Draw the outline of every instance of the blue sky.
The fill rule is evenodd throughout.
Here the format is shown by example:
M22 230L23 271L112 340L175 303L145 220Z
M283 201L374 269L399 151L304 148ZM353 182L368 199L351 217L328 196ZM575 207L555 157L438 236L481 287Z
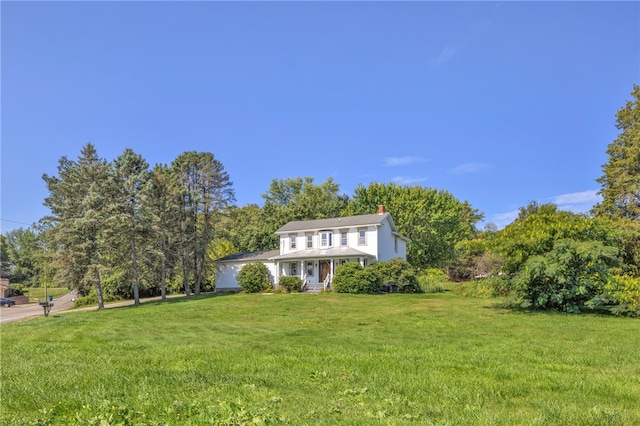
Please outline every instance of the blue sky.
M1 2L1 231L31 225L48 212L42 203L47 194L41 174L55 174L59 157L76 158L85 143L93 142L101 156L110 161L130 146L150 163L169 163L183 151L211 151L223 164L233 182L238 204L259 203L273 178L313 176L318 184L331 176L349 196L359 183L392 182L446 190L485 213L485 220L501 227L511 222L518 208L533 200L577 211L587 211L595 201L607 145L616 138L615 114L630 97L633 83L640 83L640 2L15 2Z

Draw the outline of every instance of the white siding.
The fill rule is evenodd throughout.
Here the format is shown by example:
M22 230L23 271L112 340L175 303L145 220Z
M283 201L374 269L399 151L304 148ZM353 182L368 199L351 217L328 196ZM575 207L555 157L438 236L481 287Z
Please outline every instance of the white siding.
M375 226L371 226L367 228L366 245L364 246L356 246L356 248L366 253L370 254L374 256L378 259L379 257L379 252L378 248L379 242L379 227Z
M379 258L381 249L383 244L391 244L391 248L384 247L385 253L382 255L387 255L388 250L394 251L393 240L381 240L378 234L380 230L385 231L390 235L390 226L385 221L385 225L381 228L377 226L373 225L366 227L366 245L359 245L359 232L362 227L355 227L347 229L348 233L347 239L348 241L348 246ZM290 235L282 235L280 238L280 254L282 255L297 252L302 255L307 248L307 232L301 232L296 234L296 248L292 250L291 246ZM341 247L341 237L340 232L346 228L336 228L313 232L313 249L322 249L320 234L327 231L332 232L332 247Z
M237 282L236 277L239 272L246 263L255 263L251 261L245 261L243 262L223 262L216 264L216 278L215 287L217 291L234 290L239 290L241 289ZM274 262L263 260L262 262L268 268L270 276L269 278L272 285L274 284L274 278L276 275L276 265Z
M302 233L290 234L292 235L296 235L296 248L294 249L291 248L291 240L290 235L281 236L280 241L280 253L281 255L306 249L306 234Z
M389 221L384 221L378 232L378 250L379 256L377 260L384 261L399 257L406 261L406 242L403 240L393 235ZM397 243L398 251L395 250L395 239L398 239Z

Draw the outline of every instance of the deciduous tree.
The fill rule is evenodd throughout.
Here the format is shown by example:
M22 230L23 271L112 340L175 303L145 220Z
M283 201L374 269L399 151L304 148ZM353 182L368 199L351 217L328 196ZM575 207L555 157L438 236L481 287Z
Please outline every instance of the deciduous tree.
M265 211L256 204L249 204L241 207L233 206L229 209L229 215L225 222L225 226L221 226L221 232L240 252L266 251L278 248L279 241L277 236L274 232L279 226L280 221L268 215Z
M509 275L517 273L528 259L533 256L542 255L551 251L556 241L563 239L571 239L577 241L599 241L612 246L617 245L620 236L605 222L598 220L594 220L584 215L566 211L559 211L554 204L544 204L539 207L537 212L526 215L521 219L517 219L512 223L494 235L488 240L489 250L504 259L503 272Z
M273 231L290 221L320 219L340 216L347 206L348 196L339 194L339 186L331 177L319 184L314 184L314 177L297 177L279 180L273 179L267 191L261 195L265 201L263 208L267 216L273 218L277 225Z
M483 216L466 202L460 202L450 192L416 186L411 187L394 184L372 183L367 187L361 185L357 187L347 209L348 214L368 214L375 213L379 205L384 205L391 214L400 233L411 239L407 252L408 261L415 267L421 268L432 267L449 267L455 258L455 244L463 239L472 237L476 233L475 225Z
M40 243L40 236L30 228L19 228L8 232L2 236L2 244L3 268L10 276L12 281L22 283L28 286L38 285L38 276L37 259Z

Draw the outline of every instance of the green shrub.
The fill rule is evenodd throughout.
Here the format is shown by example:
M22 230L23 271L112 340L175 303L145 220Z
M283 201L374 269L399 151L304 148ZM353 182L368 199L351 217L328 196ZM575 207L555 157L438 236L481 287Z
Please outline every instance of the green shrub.
M370 268L363 268L358 262L349 262L339 266L336 270L333 282L333 286L336 292L357 294L376 293L381 290L381 282L378 273Z
M602 292L610 277L610 267L616 263L618 250L614 247L607 246L598 241L588 241L582 242L569 239L556 240L552 250L542 255L529 257L514 278L513 282L524 306L530 306L536 309L557 309L572 313L579 313L586 303Z
M640 278L627 275L614 275L604 288L613 298L613 302L618 304L611 309L614 314L621 315L637 316L640 315Z
M262 263L258 262L259 263L251 263L244 266L237 275L237 281L240 287L247 293L257 293L265 291L270 287L268 268Z
M364 268L357 262L348 262L338 266L335 271L332 284L333 288L340 293L350 293L349 289L357 287L356 280L356 274Z
M288 293L300 291L302 282L302 280L297 277L293 276L286 276L280 278L278 285L279 288Z
M425 293L440 293L444 292L444 289L441 283L422 284L421 282L420 286L420 290Z
M95 289L92 289L88 295L79 297L74 300L74 308L97 305L98 304L97 295ZM115 301L120 300L117 296L103 293L103 302L106 303Z
M420 292L420 287L416 276L416 272L412 265L400 258L393 259L374 263L369 268L377 274L381 283L383 284L383 288L390 290L394 290L405 293Z
M420 273L417 279L420 289L425 292L430 293L439 293L444 291L442 284L448 280L447 276L442 270L434 268L428 268Z

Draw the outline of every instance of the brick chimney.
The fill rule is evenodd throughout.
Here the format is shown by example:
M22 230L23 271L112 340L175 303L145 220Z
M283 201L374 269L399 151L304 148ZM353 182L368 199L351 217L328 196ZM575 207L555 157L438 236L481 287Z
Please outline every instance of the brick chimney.
M383 214L387 211L386 210L384 205L378 205L378 214Z

